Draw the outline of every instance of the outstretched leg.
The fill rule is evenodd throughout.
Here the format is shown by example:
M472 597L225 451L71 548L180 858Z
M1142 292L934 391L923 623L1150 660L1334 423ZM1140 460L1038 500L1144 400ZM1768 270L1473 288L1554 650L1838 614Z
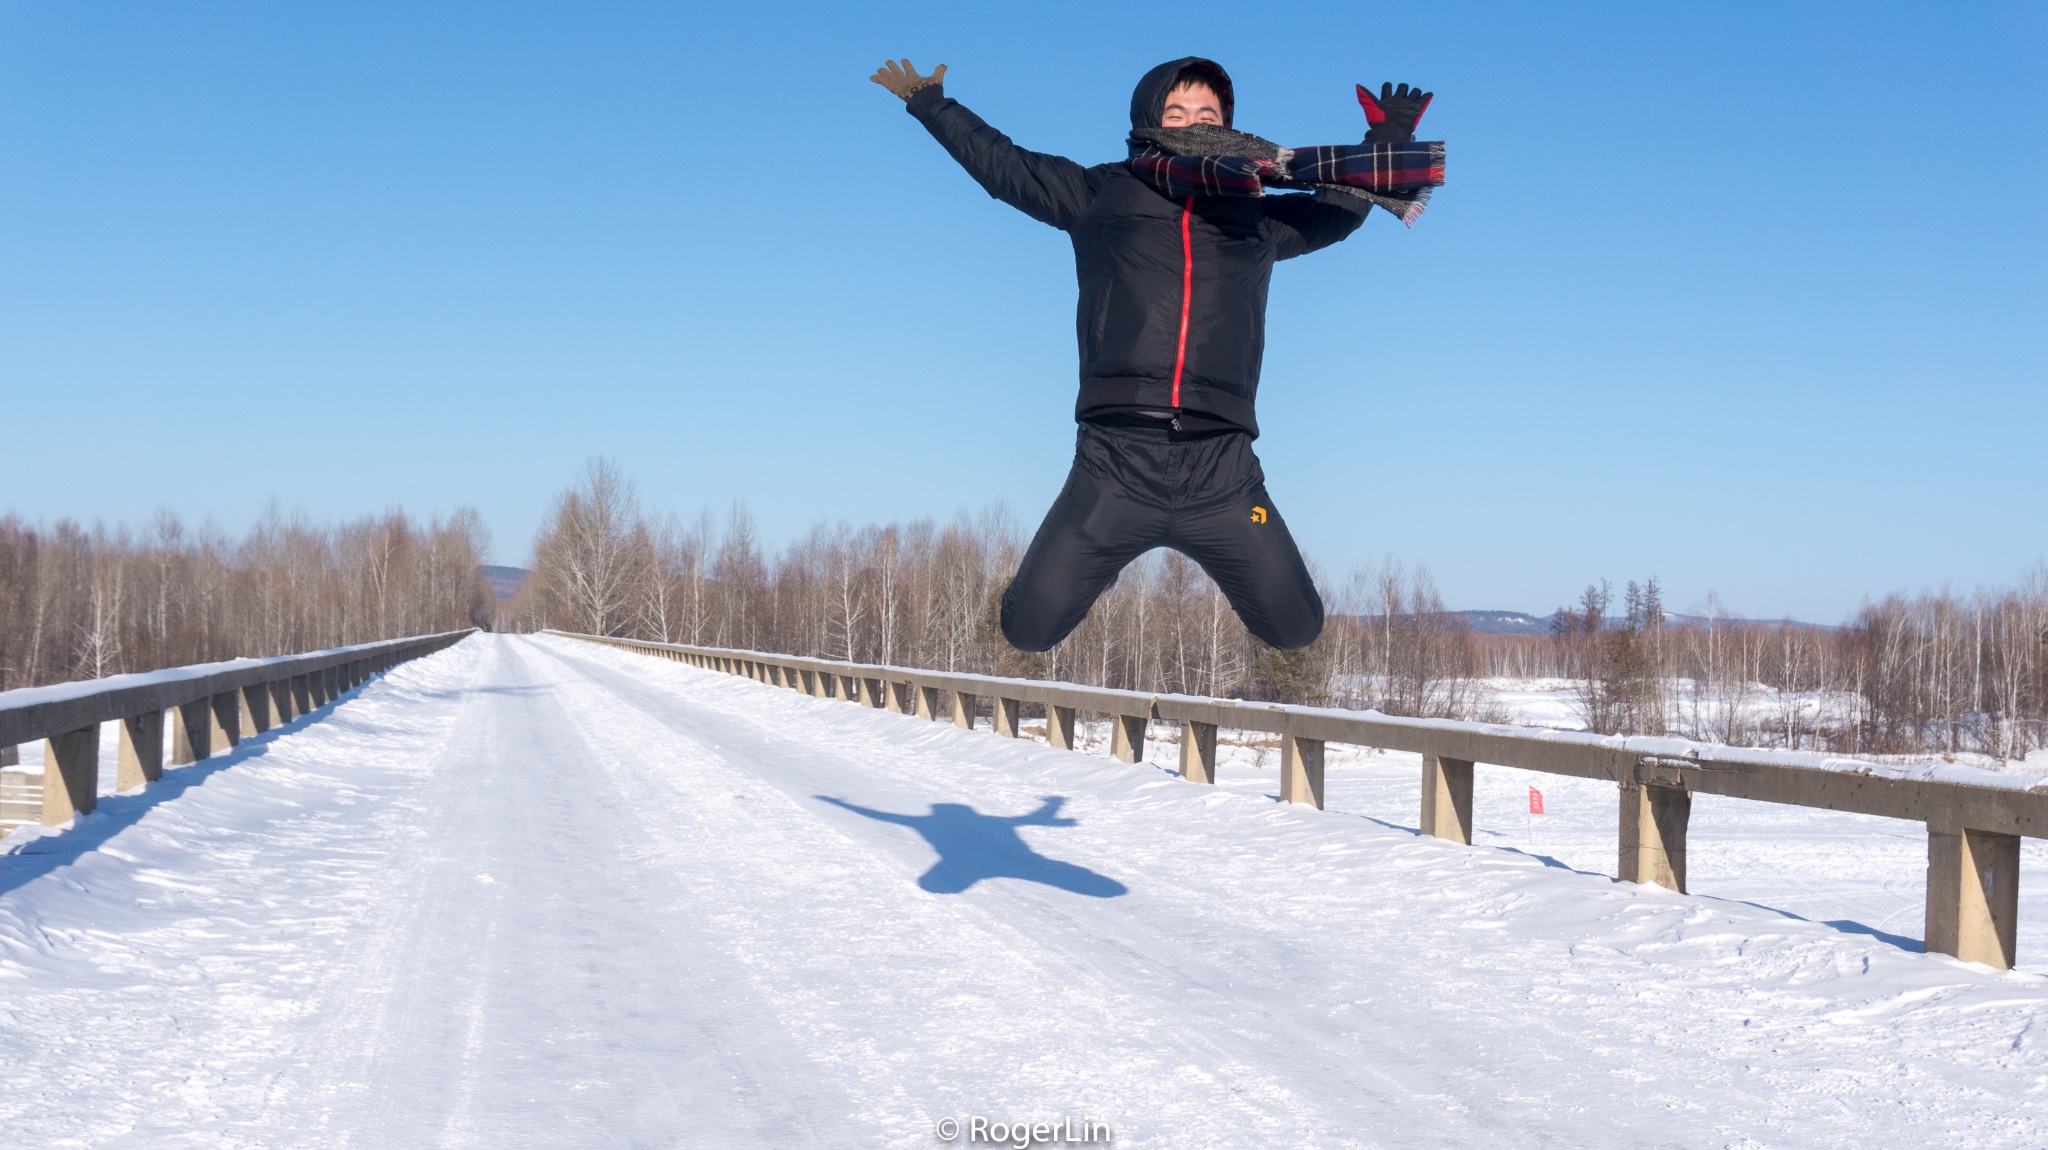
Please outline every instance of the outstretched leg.
M1130 473L1130 445L1114 432L1084 425L1079 432L1075 462L1065 485L1033 539L1002 602L1001 625L1006 639L1020 650L1039 653L1057 644L1081 623L1099 596L1134 558L1165 542L1168 511L1153 481Z
M1233 436L1218 440L1206 482L1175 517L1170 545L1195 560L1221 589L1251 634L1277 648L1290 651L1310 645L1324 624L1324 606L1300 552L1263 483L1263 473L1246 436Z

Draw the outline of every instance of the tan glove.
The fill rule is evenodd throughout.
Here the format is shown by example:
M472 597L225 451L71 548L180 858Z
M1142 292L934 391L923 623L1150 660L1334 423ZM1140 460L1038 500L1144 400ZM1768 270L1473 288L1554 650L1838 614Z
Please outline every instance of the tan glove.
M918 91L926 87L941 84L947 71L947 65L939 64L931 75L921 77L907 58L899 62L890 60L869 79L907 101Z

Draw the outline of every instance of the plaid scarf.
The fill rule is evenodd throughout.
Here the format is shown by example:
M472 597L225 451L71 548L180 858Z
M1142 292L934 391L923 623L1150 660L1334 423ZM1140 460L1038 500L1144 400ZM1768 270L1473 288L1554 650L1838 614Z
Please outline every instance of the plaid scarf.
M1444 183L1445 145L1441 142L1341 145L1286 149L1252 135L1210 125L1136 130L1130 139L1132 171L1157 190L1175 200L1195 196L1261 196L1267 188L1329 189L1357 196L1386 209L1409 226L1422 214L1433 188Z

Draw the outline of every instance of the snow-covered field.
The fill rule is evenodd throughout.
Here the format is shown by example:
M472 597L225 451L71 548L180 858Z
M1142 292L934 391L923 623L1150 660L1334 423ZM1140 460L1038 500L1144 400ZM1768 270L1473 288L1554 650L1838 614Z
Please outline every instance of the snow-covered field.
M1709 692L1690 679L1669 680L1670 734L1711 742L1732 742L1749 746L1784 747L1783 731L1793 729L1802 737L1798 749L1828 749L1811 741L1817 727L1838 731L1853 727L1860 701L1853 693L1836 691L1781 691L1762 683L1749 683L1737 691ZM1483 708L1506 722L1575 730L1586 729L1574 681L1557 678L1489 678L1476 680ZM2048 768L2048 749L2038 748L2005 760L1996 755L1964 750L1944 756L1944 760L1987 769L2038 772ZM1926 761L1931 755L1870 756L1899 761ZM1995 732L1983 736L1988 744L1997 745ZM1728 735L1731 728L1740 734L1732 740Z
M1277 752L1254 737L1229 744L1216 788L1180 783L1167 740L1136 767L890 715L568 640L482 636L396 670L328 709L122 797L57 836L17 831L0 862L0 1144L30 1146L931 1146L941 1119L1106 1121L1128 1146L2042 1146L2048 1130L2048 890L2023 887L2022 972L1998 973L1917 952L1924 837L1918 825L1699 798L1692 823L1693 896L1614 882L1614 788L1482 767L1476 850L1415 836L1415 757L1331 748L1328 813L1275 802ZM2027 844L2026 876L2042 876L2040 844ZM1531 781L1549 813L1526 813Z

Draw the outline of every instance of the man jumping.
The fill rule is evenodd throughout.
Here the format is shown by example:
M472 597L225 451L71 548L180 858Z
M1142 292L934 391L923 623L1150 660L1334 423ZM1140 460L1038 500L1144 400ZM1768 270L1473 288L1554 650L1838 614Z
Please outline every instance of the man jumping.
M1443 144L1414 142L1413 132L1433 94L1384 84L1380 96L1356 89L1370 127L1363 144L1287 149L1231 128L1235 96L1229 76L1214 62L1189 56L1147 72L1132 96L1128 160L1093 166L1023 149L943 92L944 65L921 77L907 60L889 63L870 78L904 99L909 110L990 195L1070 235L1078 264L1080 380L1077 453L1065 486L1041 525L1002 601L1001 625L1007 640L1022 651L1045 651L1069 635L1126 565L1155 546L1175 549L1195 560L1222 590L1252 635L1279 649L1305 648L1321 631L1325 612L1314 582L1269 494L1252 447L1271 265L1347 239L1376 204L1411 224L1443 177Z

